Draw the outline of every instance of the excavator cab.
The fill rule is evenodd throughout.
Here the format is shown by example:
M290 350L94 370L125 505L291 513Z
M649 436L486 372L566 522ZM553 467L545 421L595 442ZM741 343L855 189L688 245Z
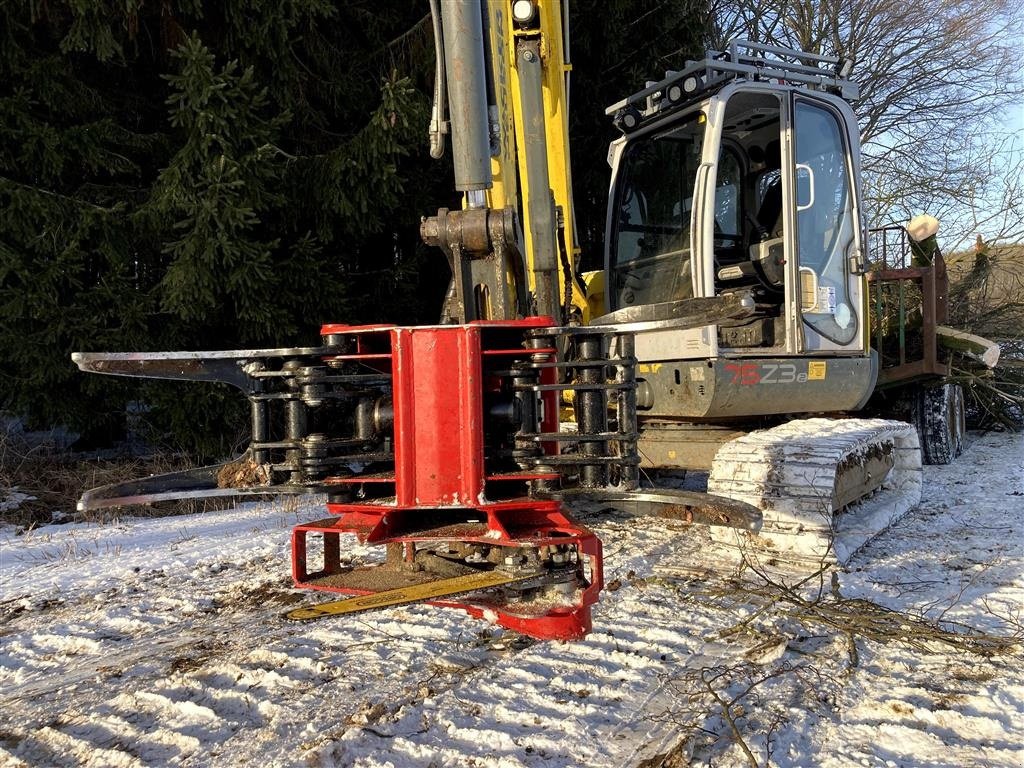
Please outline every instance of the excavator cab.
M638 333L637 356L649 368L650 409L669 417L714 417L856 409L869 396L876 374L866 327L865 276L860 208L858 132L855 116L847 101L854 87L838 75L839 60L736 42L729 51L690 65L609 109L624 135L613 143L609 156L613 171L607 228L606 276L609 310L744 292L752 297L756 310L748 317L684 331ZM794 389L769 386L774 383L800 385ZM686 388L684 379L702 386Z

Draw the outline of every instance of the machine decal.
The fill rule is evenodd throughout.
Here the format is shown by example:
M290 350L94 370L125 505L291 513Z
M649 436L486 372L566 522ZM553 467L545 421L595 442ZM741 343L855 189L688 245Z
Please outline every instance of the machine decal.
M834 315L836 311L837 299L836 288L832 286L819 285L818 290L818 294L815 309L820 312L826 312Z
M761 380L758 364L752 363L745 363L741 364L733 363L726 363L724 367L726 371L732 373L731 383L745 386L758 384Z
M827 361L808 361L807 380L823 380L826 378L827 366Z
M782 384L805 383L810 377L808 373L798 372L796 363L727 363L723 366L727 372L732 374L731 384L750 386L761 384ZM820 379L824 379L824 370L821 371Z

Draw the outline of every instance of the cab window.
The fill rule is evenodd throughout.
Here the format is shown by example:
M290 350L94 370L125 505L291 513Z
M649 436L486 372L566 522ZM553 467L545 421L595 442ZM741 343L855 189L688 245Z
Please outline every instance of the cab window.
M690 245L690 223L696 173L700 163L705 122L702 115L696 115L662 134L635 139L625 150L618 177L611 244L610 267L612 297L617 307L662 302L693 296Z

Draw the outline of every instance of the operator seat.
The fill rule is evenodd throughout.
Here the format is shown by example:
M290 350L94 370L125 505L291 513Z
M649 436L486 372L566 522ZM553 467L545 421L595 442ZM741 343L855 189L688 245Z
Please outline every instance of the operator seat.
M781 149L779 140L773 140L766 145L764 152L765 169L762 174L777 172L775 178L768 187L755 217L760 228L767 233L769 239L778 238L782 233L782 187L781 166Z
M752 162L762 167L752 172L755 182L755 188L759 190L767 182L756 215L746 214L747 221L751 226L749 243L743 259L723 266L716 265L716 278L727 285L753 285L777 298L781 293L785 278L783 248L781 239L784 225L782 191L781 160L781 146L779 140L771 140L762 149L755 144L748 151L748 156Z

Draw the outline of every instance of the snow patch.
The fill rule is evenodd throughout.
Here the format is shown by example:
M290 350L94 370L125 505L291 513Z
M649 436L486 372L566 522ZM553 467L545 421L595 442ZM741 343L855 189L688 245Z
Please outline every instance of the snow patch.
M6 618L0 656L0 763L16 765L330 765L376 768L426 765L500 767L633 766L672 752L696 763L735 768L748 764L711 708L688 737L682 725L687 680L702 670L739 667L771 673L789 665L823 672L809 688L785 673L756 689L761 700L740 719L746 741L763 758L767 713L781 717L772 735L773 764L781 768L904 765L1020 765L1024 740L1024 667L1017 658L983 659L943 648L859 642L860 666L847 671L843 639L801 637L787 620L728 598L706 597L719 582L662 578L657 564L699 565L705 539L682 526L644 520L609 519L598 507L578 514L605 542L607 579L621 582L594 609L594 632L578 643L532 643L456 611L414 605L312 624L286 623L280 616L299 599L289 580L289 528L324 515L317 501L308 500L297 513L266 503L183 517L50 526L23 536L0 534L0 614ZM992 434L976 438L958 464L925 468L922 504L853 555L837 584L843 595L1004 634L1024 599L1024 564L1020 512L1024 489L1024 436ZM352 542L346 552L360 562L380 557L379 551Z

